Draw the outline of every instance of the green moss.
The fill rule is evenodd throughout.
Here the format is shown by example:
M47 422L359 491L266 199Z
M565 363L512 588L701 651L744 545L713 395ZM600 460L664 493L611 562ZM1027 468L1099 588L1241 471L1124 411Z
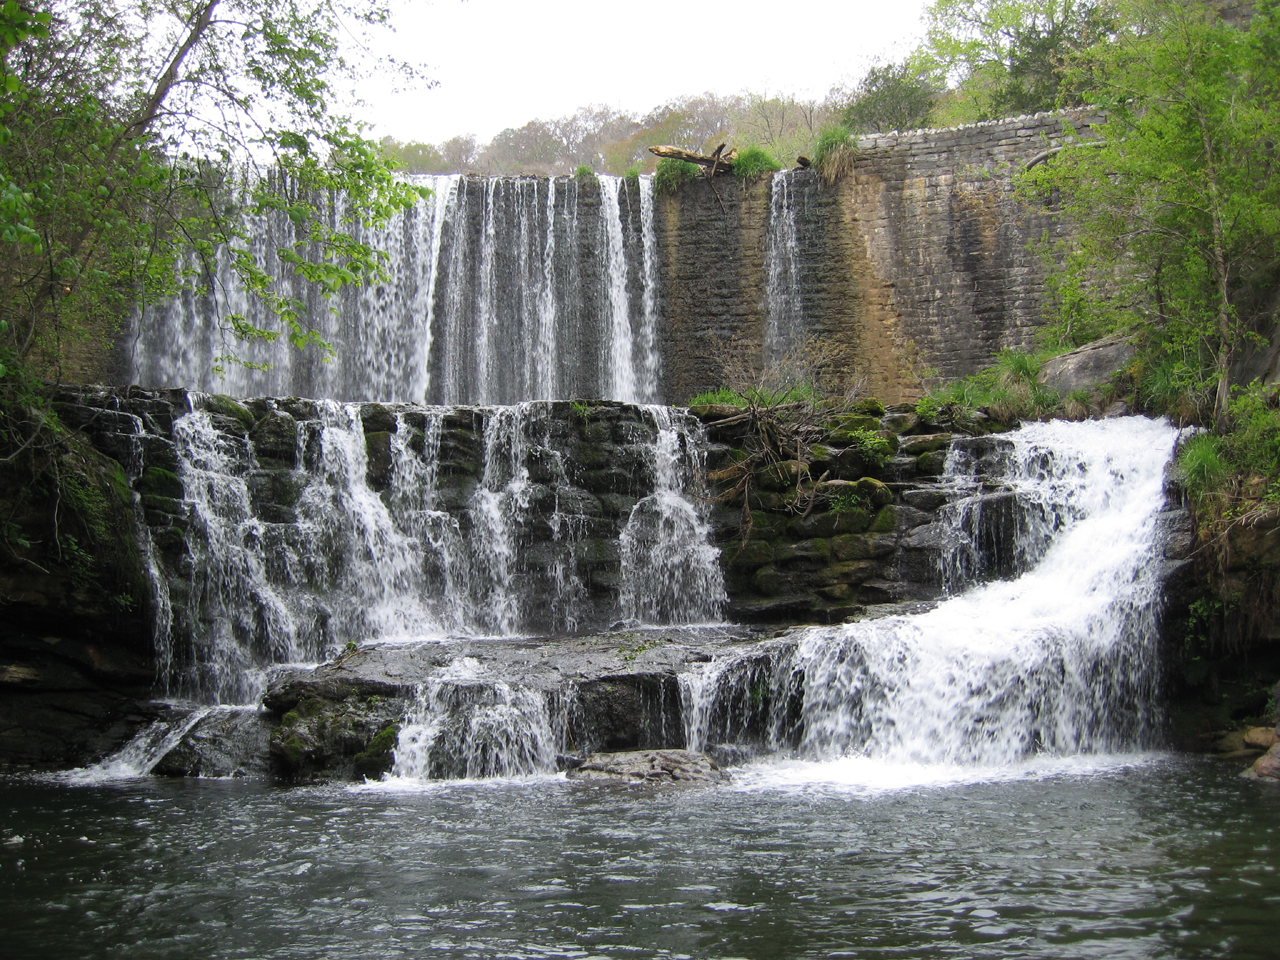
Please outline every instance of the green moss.
M774 556L774 548L769 542L762 540L750 540L733 544L725 548L722 553L722 561L728 567L735 569L750 570L763 565L772 561Z
M883 417L886 413L886 407L882 402L875 398L866 398L856 402L852 408L855 413L859 413L877 418Z
M777 516L759 510L750 512L751 527L750 534L750 539L773 540L782 535L786 527L786 518Z
M281 722L283 727L291 728L297 725L301 718L297 709L289 711L283 715Z
M316 717L328 710L329 704L322 700L313 697L302 700L298 705L296 709L301 717L309 719Z
M891 533L896 529L897 515L895 508L891 505L883 507L876 515L869 528L869 532L876 533Z
M255 424L257 419L249 409L237 400L227 395L215 394L205 398L205 408L208 412L215 413L228 417L237 421L247 430L252 428Z
M184 493L182 481L177 475L170 471L162 468L153 466L146 469L138 481L138 489L140 493L150 493L174 499L181 499Z
M882 482L873 478L865 477L855 481L854 488L859 497L874 508L879 509L890 505L893 501L892 491Z

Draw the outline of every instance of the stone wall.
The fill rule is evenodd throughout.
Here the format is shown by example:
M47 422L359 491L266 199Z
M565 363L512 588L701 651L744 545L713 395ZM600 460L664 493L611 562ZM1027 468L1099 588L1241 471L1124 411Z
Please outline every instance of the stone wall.
M863 137L851 174L829 186L812 170L791 173L796 198L801 284L810 331L836 347L843 369L862 382L864 390L891 403L917 396L923 377L962 377L984 366L1002 348L1026 348L1044 321L1045 265L1032 243L1062 238L1065 228L1046 206L1024 203L1014 196L1013 177L1032 157L1088 129L1089 115L1051 113L947 129ZM658 235L664 258L664 394L669 402L679 402L725 381L726 343L760 346L766 320L765 279L771 179L740 181L722 177L712 183L700 179L659 200Z

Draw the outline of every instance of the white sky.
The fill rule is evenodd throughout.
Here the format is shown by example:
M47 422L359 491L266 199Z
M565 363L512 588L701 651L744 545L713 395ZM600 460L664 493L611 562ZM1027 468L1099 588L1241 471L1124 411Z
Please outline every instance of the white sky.
M745 91L820 99L838 82L856 79L877 59L895 59L908 51L922 32L921 17L928 0L803 0L766 4L702 0L599 5L561 0L394 0L396 34L384 45L388 53L423 64L438 86L397 95L389 82L367 81L357 92L368 103L356 115L373 125L372 136L435 143L470 132L483 144L503 129L572 114L578 107L598 103L642 113L676 97L709 92L728 95Z

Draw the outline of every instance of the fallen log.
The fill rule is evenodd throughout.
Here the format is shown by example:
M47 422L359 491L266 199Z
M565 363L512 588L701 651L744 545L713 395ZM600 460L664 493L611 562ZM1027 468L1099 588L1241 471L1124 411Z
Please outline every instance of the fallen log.
M648 148L650 152L661 158L676 159L696 164L714 173L730 170L737 153L736 148L725 152L723 143L715 153L708 155L685 150L677 147L664 145L652 146Z

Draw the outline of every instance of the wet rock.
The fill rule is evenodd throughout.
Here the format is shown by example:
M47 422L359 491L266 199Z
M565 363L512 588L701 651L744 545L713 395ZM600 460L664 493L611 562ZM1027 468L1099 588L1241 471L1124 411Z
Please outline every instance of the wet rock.
M1275 744L1262 756L1255 761L1249 772L1260 779L1276 780L1280 781L1280 744Z
M915 456L948 447L954 436L949 433L939 433L901 437L899 447L899 452L909 456Z
M1276 745L1279 739L1274 727L1255 727L1247 730L1244 735L1243 742L1245 746L1266 750Z
M219 710L210 713L189 730L182 740L159 761L153 770L156 775L184 777L265 777L269 775L268 752L272 726L257 710Z
M713 759L707 755L686 750L649 750L612 753L600 753L589 756L584 762L568 771L567 776L573 779L655 783L706 783L723 781L728 778Z

